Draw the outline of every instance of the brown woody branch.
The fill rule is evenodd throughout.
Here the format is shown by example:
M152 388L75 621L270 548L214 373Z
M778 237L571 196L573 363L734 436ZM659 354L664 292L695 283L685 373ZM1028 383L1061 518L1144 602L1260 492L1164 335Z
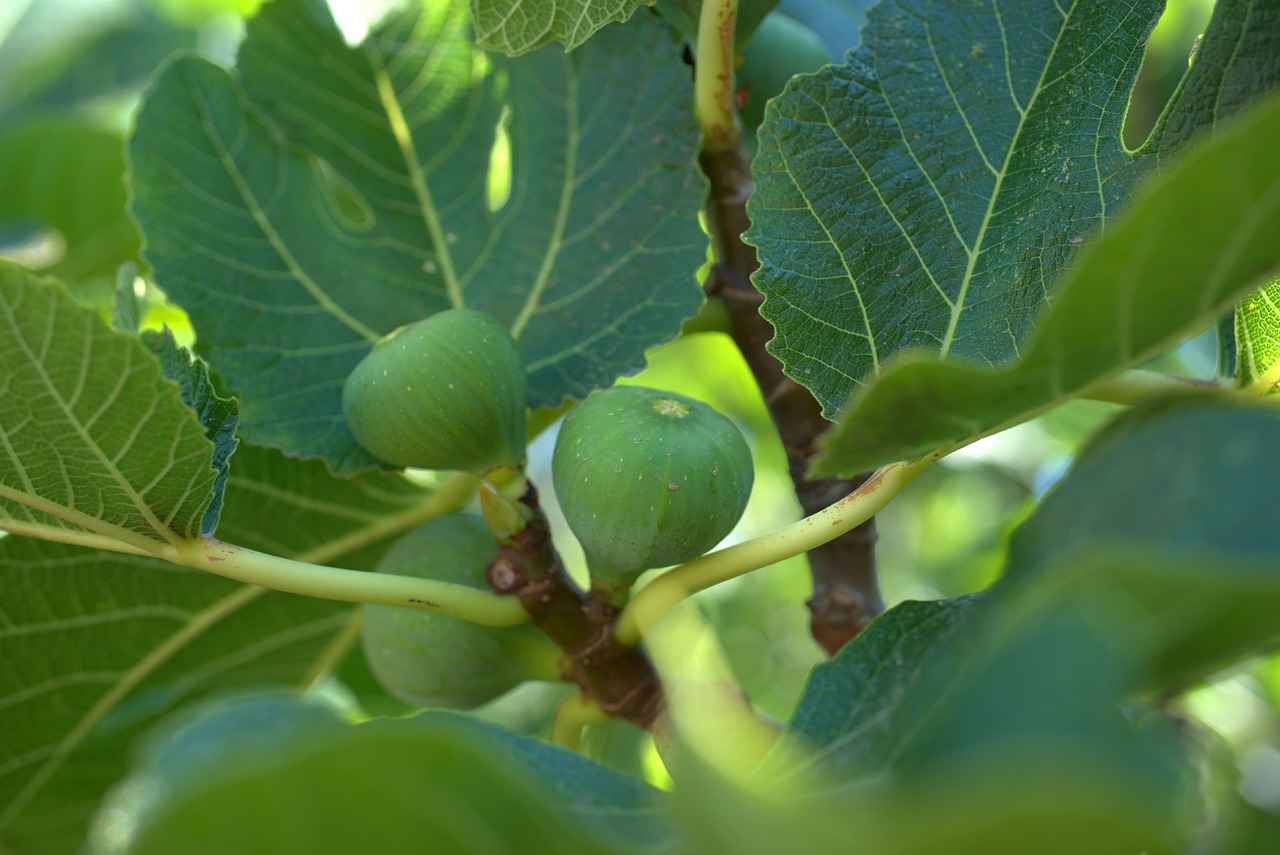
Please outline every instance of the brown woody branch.
M558 644L565 656L562 662L563 677L575 683L606 712L648 730L663 708L663 694L656 670L642 649L619 644L613 632L617 609L590 592L583 592L567 574L552 542L547 519L540 506L537 492L531 483L519 501L533 512L526 529L500 545L500 551L486 571L486 580L497 593L517 596L536 627Z
M749 224L745 206L753 186L745 153L740 145L728 150L702 152L700 163L711 184L706 214L718 259L705 286L706 292L723 300L730 322L730 333L755 378L782 441L796 493L805 515L815 513L853 491L866 478L806 480L803 474L816 450L816 438L829 427L814 396L783 373L781 363L764 348L774 331L758 310L764 299L749 280L759 263L754 249L741 239ZM874 518L808 554L814 590L809 606L811 634L832 655L885 608L878 584L875 560L876 527Z

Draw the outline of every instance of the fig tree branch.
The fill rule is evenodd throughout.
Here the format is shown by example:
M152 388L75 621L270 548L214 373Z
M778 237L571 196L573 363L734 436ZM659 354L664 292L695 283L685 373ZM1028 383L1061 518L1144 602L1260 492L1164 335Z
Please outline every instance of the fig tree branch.
M759 263L754 249L741 239L749 224L745 206L753 187L733 93L733 17L727 18L728 32L726 36L721 4L706 0L700 25L695 67L696 112L704 133L700 165L711 183L706 211L716 258L704 290L723 301L729 319L730 333L757 383L785 450L793 484L804 515L814 515L857 488L861 478L806 480L805 472L816 449L816 438L830 427L813 395L785 375L780 362L765 350L774 330L758 313L763 298L749 280ZM874 518L869 518L842 537L824 544L809 555L814 597L809 602L811 635L830 653L834 653L885 608L878 584L874 547L877 536Z
M614 633L618 610L593 593L584 593L568 576L552 542L549 525L532 482L520 500L531 512L525 529L500 543L500 551L485 573L493 590L519 602L537 628L554 641L565 654L564 679L577 683L594 703L610 716L624 719L648 730L664 705L661 683L651 661L643 651L633 645L621 644Z

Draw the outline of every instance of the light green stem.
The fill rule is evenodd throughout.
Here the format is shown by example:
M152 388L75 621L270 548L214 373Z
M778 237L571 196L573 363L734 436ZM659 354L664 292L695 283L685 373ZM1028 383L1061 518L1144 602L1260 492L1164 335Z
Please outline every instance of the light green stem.
M1216 382L1183 377L1139 369L1131 369L1093 384L1080 393L1081 398L1127 405L1133 405L1160 395L1186 393L1217 393L1222 391L1222 386Z
M280 591L339 601L402 606L435 611L489 626L512 626L527 620L529 616L516 598L498 596L492 592L436 580L335 568L270 555L214 539L201 539L182 543L163 556L172 562L239 581Z
M738 0L703 0L698 27L695 62L695 117L703 133L703 149L709 151L726 151L736 149L741 141L741 129L735 104L734 68L735 64L735 35Z
M648 629L671 607L693 594L719 583L811 550L851 530L876 514L940 455L935 454L916 462L892 464L877 471L856 490L824 510L775 531L703 556L672 569L640 590L619 616L616 627L616 637L622 644L637 645Z
M550 737L552 743L572 751L581 753L583 732L587 726L609 720L609 715L592 699L584 693L579 692L566 697L557 707L552 723Z

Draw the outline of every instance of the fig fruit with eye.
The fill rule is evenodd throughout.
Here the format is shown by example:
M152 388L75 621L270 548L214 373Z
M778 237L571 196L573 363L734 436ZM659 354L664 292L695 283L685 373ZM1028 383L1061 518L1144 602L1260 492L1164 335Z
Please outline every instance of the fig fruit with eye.
M560 430L553 457L553 484L569 526L582 544L594 587L615 601L622 598L643 570L681 563L696 557L718 544L731 530L744 512L753 482L752 454L743 436L730 420L706 404L673 393L633 386L619 386L593 394L569 413Z

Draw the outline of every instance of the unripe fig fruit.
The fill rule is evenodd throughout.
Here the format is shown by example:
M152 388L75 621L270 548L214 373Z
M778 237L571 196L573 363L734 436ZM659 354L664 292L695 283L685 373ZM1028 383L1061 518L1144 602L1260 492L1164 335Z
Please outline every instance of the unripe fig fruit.
M496 319L475 310L451 309L400 328L381 339L347 377L341 398L347 423L359 444L381 459L398 466L459 470L480 474L499 466L519 466L525 455L527 390L526 370L516 342Z
M773 10L763 19L748 43L736 75L737 85L747 87L747 102L741 111L743 125L748 129L755 129L763 122L765 103L781 92L792 76L802 73L812 72L833 61L827 46L811 29L782 13Z
M722 540L741 517L750 493L754 473L749 447L739 430L728 419L704 403L667 392L633 386L618 386L592 395L568 414L560 430L553 457L553 482L568 524L583 546L594 587L616 598L627 590L643 570L680 563L699 556Z
M555 661L560 651L544 636L528 624L510 628L487 627L447 615L395 606L364 605L362 619L363 648L372 672L388 693L414 706L471 708L501 695L528 679L555 679ZM497 552L496 542L480 517L469 514L455 514L438 517L402 536L383 557L376 571L485 587L484 570Z

